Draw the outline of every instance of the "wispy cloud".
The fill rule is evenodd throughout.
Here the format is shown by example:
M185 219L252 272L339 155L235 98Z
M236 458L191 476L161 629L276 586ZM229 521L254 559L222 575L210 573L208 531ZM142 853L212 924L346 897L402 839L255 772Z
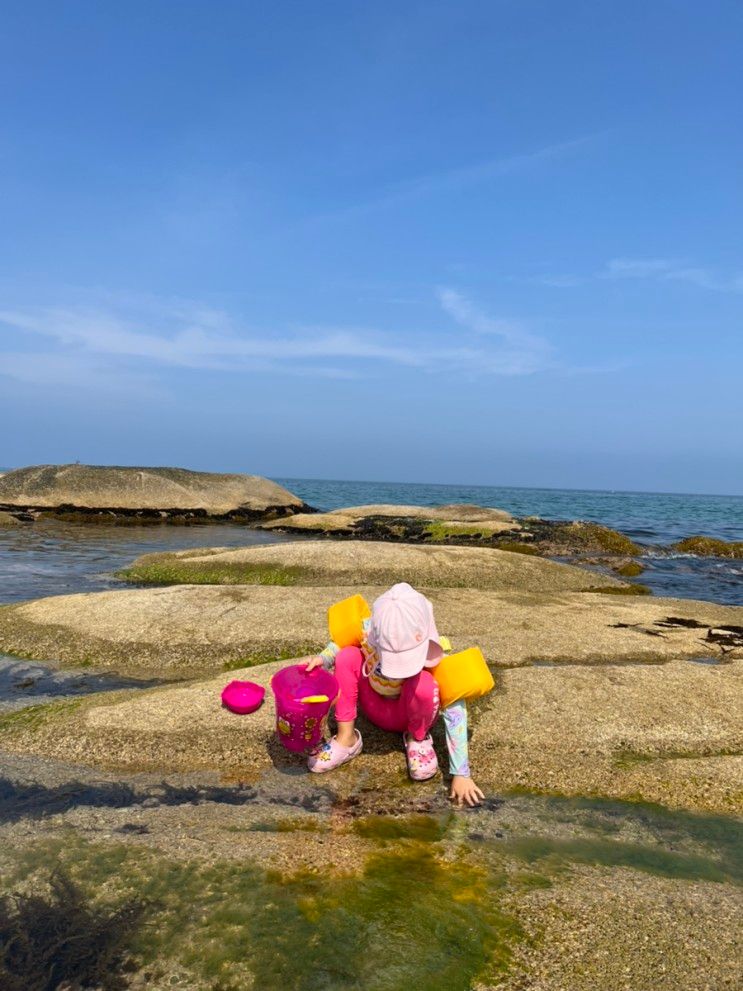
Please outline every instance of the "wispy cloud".
M440 288L438 294L442 307L458 324L479 337L488 339L484 356L491 371L496 369L502 374L529 374L546 368L553 364L553 349L548 341L527 331L524 327L512 321L492 318L485 314L460 293L448 288Z
M531 278L530 282L556 288L571 288L599 280L638 280L673 283L683 283L707 290L728 293L743 293L743 272L727 275L710 268L696 265L682 259L666 258L645 258L620 257L609 260L603 268L593 273L581 275L564 273L539 275Z
M469 186L529 170L544 163L555 162L575 154L589 146L608 132L602 131L565 141L552 144L527 152L488 160L433 173L422 174L390 185L360 202L321 214L313 219L318 220L351 218L426 196L458 191Z
M257 332L245 329L229 313L192 303L133 300L130 306L80 307L22 308L0 310L0 374L25 383L63 387L108 382L167 380L167 370L204 371L226 374L268 372L276 374L345 378L368 376L386 368L408 369L431 375L458 373L470 375L528 375L553 365L553 349L549 343L517 323L489 317L454 289L444 288L437 293L440 306L457 326L393 333L364 328L307 326L288 332Z
M731 276L725 276L711 269L694 265L683 260L666 258L616 258L609 261L604 271L598 274L603 278L616 279L650 279L668 282L681 282L691 284L706 289L722 292L743 292L743 274L739 273Z

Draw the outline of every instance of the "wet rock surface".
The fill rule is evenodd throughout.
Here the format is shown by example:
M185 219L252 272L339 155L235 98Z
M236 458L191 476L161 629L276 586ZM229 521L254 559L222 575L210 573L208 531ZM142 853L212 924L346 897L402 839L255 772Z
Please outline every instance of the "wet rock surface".
M30 706L39 705L55 700L86 696L98 692L151 687L160 683L158 679L143 680L122 678L105 674L98 674L83 670L55 670L46 665L0 654L0 715Z
M83 929L107 933L117 910L135 912L118 943L93 947L109 954L108 976L119 988L221 991L367 987L437 991L531 991L737 988L741 923L743 750L740 642L743 609L702 602L616 595L625 583L531 557L479 548L306 541L251 552L214 549L166 556L168 568L210 568L220 578L252 573L252 584L186 584L54 597L0 609L0 644L63 668L9 658L6 671L13 710L0 715L0 895L12 893L4 924L37 938L51 916L76 939ZM470 707L471 761L487 799L477 809L451 809L446 774L419 785L408 781L400 739L359 720L365 748L357 760L327 776L312 775L277 742L271 692L259 711L241 718L221 708L220 689L235 676L266 684L285 660L325 644L327 606L354 591L374 599L394 571L425 585L425 575L440 576L426 591L434 603L439 627L460 648L479 642L496 672L496 692ZM405 954L390 954L390 933L404 938ZM434 738L445 769L445 746L438 726ZM110 683L111 672L138 680ZM142 688L147 677L170 682Z
M605 988L614 991L630 986L686 989L734 988L737 971L736 939L743 917L740 825L726 818L670 812L642 804L503 793L472 810L452 811L439 787L377 787L357 771L319 782L306 776L269 772L253 785L226 784L213 775L119 777L57 762L10 758L0 781L0 884L44 898L52 871L64 871L91 920L133 900L145 909L141 928L122 944L122 987L242 988L248 986L306 989L321 971L324 951L331 951L335 966L323 985L334 990L349 987L370 959L391 988L406 988L426 964L441 957L442 981L426 987L522 989ZM405 932L407 956L389 972L389 931ZM325 941L327 912L348 920ZM422 929L406 921L412 906L423 916ZM466 932L473 934L473 947L461 945Z

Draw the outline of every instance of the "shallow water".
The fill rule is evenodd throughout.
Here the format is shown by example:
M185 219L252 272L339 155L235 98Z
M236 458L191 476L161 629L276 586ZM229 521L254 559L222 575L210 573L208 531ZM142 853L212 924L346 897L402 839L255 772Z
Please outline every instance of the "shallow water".
M660 549L690 534L700 533L727 540L743 540L743 497L604 492L281 479L283 483L316 508L328 509L357 504L387 502L416 505L436 505L463 502L506 508L518 515L537 515L550 519L587 519L619 529L650 551L642 557L646 570L638 580L660 595L697 599L743 605L743 561L676 554ZM207 546L245 546L271 543L290 538L233 524L218 525L117 527L40 521L26 527L0 531L0 603L51 595L122 587L112 574L141 554Z
M332 792L322 792L325 801L314 807L302 806L291 791L275 792L275 783L242 789L188 784L60 781L50 788L20 766L23 781L0 778L0 822L38 832L37 842L2 852L5 885L27 890L29 881L62 867L97 912L133 895L154 909L130 938L130 949L155 986L238 989L255 984L261 988L303 991L367 988L390 991L419 986L444 991L464 991L478 983L491 984L525 935L515 909L532 890L559 887L575 870L627 868L646 876L716 883L723 890L743 880L741 824L730 818L669 811L641 803L520 795L506 796L491 807L453 813L449 808L424 814L338 821ZM267 871L247 853L256 831L295 832L298 845L310 830L320 843L342 843L349 830L368 842L353 872L340 875L317 870ZM233 843L248 843L226 855L223 847L212 857L183 858L181 845L192 840L195 807L206 803L210 821L222 821ZM55 837L44 827L49 816L69 818L81 832ZM182 832L178 857L161 844L166 831ZM245 820L241 834L235 833L235 805ZM457 855L466 841L468 856Z
M122 527L64 523L53 521L40 521L26 526L0 531L0 604L45 596L128 587L114 577L114 572L128 564L140 554L213 546L232 547L272 544L288 538L234 524L181 526L159 525Z
M84 696L100 692L124 689L153 687L161 682L155 680L138 680L103 674L96 674L82 670L55 670L44 664L0 654L0 714L53 701Z

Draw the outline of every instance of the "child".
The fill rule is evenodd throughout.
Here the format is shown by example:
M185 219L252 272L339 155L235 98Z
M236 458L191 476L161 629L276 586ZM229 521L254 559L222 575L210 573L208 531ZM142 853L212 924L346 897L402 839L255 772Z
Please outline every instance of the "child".
M336 705L337 734L314 751L308 759L309 770L317 773L329 771L351 760L362 751L362 738L355 726L358 704L372 723L385 730L402 733L410 776L417 781L427 780L437 773L438 763L429 731L439 711L438 685L430 671L443 656L430 601L405 582L394 585L374 602L371 617L364 621L361 647L352 646L341 648L331 641L319 656L308 658L307 671L321 665L334 672L341 688ZM477 805L484 795L471 778L468 761L466 702L460 701L443 710L452 783L449 797L458 804Z

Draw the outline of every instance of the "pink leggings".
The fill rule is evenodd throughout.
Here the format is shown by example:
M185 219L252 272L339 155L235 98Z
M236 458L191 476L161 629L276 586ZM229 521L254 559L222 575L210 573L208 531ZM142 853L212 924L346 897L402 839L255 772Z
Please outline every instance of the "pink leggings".
M336 719L344 722L356 719L358 705L369 720L381 729L392 732L409 732L418 742L425 737L434 721L439 710L439 695L438 686L430 671L424 669L419 674L404 681L398 698L385 697L376 692L363 672L364 657L359 647L349 646L340 650L335 659L335 674L341 688L335 711Z

